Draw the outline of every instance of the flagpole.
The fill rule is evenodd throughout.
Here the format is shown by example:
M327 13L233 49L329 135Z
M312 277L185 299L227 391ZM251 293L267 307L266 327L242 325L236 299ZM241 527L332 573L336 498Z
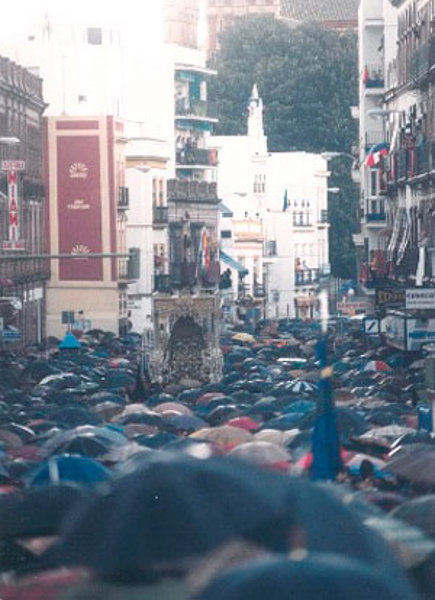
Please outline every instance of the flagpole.
M324 291L319 294L321 322L321 334L317 346L317 358L319 362L320 376L318 387L318 397L315 422L313 432L312 444L313 460L311 470L311 479L316 480L335 480L341 468L340 443L337 424L337 420L333 396L333 369L328 363L327 349L328 343L328 293Z

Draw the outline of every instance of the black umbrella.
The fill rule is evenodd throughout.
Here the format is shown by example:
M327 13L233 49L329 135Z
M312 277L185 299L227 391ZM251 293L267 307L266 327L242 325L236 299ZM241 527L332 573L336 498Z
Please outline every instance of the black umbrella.
M376 599L391 600L413 600L415 596L405 580L391 580L384 574L374 571L362 562L346 557L329 554L311 554L303 560L294 561L281 558L258 561L229 571L213 580L211 584L197 596L197 600L271 600L284 600L292 598L303 600L318 598L324 600L372 600Z
M385 466L384 470L411 482L425 486L431 487L435 487L435 446L429 444L420 443L416 444L406 445L396 451L392 459Z
M285 548L291 517L285 507L286 479L244 464L233 463L225 459L196 460L184 457L175 457L170 461L150 461L140 470L114 482L111 491L88 504L75 518L70 520L62 533L60 545L50 552L51 563L87 565L95 569L99 575L109 579L135 581L147 576L151 569L163 563L168 564L193 556L200 556L232 538L246 536Z
M69 427L76 427L82 425L98 425L103 421L94 413L84 408L78 407L66 407L52 415L52 419L57 422L65 425Z
M21 538L56 535L64 516L71 507L90 495L90 492L76 486L61 484L54 486L44 486L33 488L12 494L0 496L0 539Z
M390 516L404 521L411 525L419 528L431 537L435 539L435 494L429 495L414 499L404 503L393 511Z
M25 371L37 382L41 381L43 378L60 372L60 370L49 361L43 360L34 360L27 365Z

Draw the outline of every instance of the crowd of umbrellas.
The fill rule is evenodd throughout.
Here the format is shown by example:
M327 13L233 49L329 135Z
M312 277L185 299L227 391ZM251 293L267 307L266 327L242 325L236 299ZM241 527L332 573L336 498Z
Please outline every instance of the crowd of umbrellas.
M140 335L130 334L122 339L96 329L82 336L79 342L69 333L62 342L51 337L42 347L27 348L25 353L0 351L0 596L1 600L42 599L138 598L218 600L313 598L341 600L435 598L435 437L421 426L420 399L425 397L424 361L416 355L411 359L379 343L368 348L358 329L331 333L328 354L333 370L335 416L339 435L341 468L334 481L313 481L313 432L318 414L320 368L315 351L321 334L317 324L287 319L260 329L256 335L229 330L221 339L225 369L220 383L207 383L186 379L164 388L144 377Z

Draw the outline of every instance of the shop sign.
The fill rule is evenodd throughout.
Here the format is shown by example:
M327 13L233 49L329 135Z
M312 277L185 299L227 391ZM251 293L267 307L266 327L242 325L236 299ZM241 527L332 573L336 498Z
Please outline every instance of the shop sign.
M406 309L413 310L426 310L435 309L435 288L414 288L406 290Z

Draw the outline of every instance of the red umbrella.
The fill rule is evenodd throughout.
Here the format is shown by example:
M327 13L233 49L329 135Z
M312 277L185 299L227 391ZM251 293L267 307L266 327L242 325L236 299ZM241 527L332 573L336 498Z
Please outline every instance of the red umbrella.
M252 432L260 430L261 424L254 420L249 417L236 417L230 420L225 424L233 427L237 427L244 430Z
M373 360L368 362L365 366L363 370L367 372L389 372L394 370L385 362L380 360Z
M200 404L209 404L212 400L224 397L226 395L220 392L207 392L199 397L197 403Z

